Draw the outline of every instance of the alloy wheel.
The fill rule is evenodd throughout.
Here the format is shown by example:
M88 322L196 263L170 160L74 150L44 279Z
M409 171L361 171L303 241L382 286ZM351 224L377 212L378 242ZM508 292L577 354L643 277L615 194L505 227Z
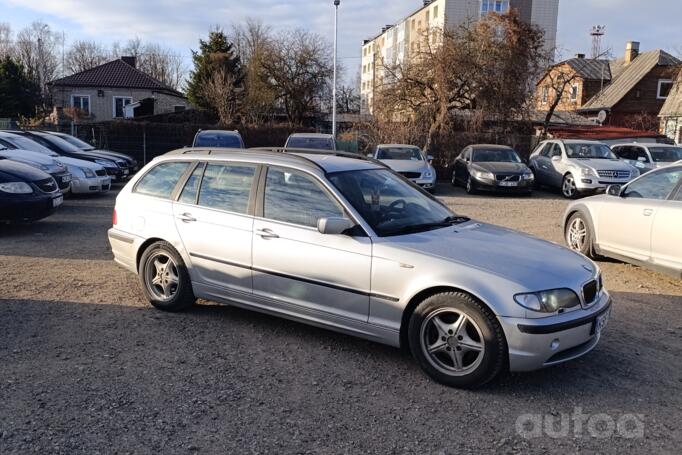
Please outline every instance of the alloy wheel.
M165 301L172 299L174 295L178 292L179 282L179 278L177 266L171 257L163 251L158 251L150 256L147 261L145 269L145 282L150 293L160 300Z
M473 319L461 311L453 308L442 308L431 313L422 324L420 334L421 348L427 360L432 366L445 374L452 376L463 376L476 369L481 363L484 357L485 351L484 339L480 328Z
M577 191L574 178L570 175L566 175L564 179L562 187L562 192L565 197L570 198L574 197Z
M567 243L571 249L578 251L582 251L585 245L587 237L587 227L584 221L580 218L575 218L570 225L567 234Z

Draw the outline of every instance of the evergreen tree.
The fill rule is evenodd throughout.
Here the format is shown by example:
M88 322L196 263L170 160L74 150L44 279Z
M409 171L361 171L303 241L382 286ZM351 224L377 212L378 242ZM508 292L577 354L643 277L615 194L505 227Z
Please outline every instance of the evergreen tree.
M20 115L29 117L35 115L35 107L40 104L40 88L28 78L23 66L8 56L0 59L0 117L16 118Z
M224 32L220 28L210 32L207 41L199 40L199 51L192 51L192 57L194 65L194 69L190 74L187 86L187 94L189 101L197 107L216 112L215 100L211 100L208 94L207 85L216 83L216 77L223 79L225 84L231 87L235 95L243 93L243 86L244 76L240 59L233 46L228 40Z

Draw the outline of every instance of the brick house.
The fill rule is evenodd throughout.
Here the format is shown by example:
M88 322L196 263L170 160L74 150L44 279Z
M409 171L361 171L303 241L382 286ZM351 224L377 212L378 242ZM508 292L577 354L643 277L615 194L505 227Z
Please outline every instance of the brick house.
M183 94L167 86L136 68L136 59L132 57L122 57L94 68L52 81L48 84L52 97L53 104L56 109L77 109L81 122L95 122L108 121L119 118L127 118L181 111L191 106Z

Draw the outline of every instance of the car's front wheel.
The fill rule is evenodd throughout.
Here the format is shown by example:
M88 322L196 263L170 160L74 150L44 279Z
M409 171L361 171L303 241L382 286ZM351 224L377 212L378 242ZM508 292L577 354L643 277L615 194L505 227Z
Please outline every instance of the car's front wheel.
M575 179L572 174L569 173L564 176L562 183L562 194L565 198L570 199L574 199L578 197L579 193L576 184Z
M478 387L486 383L499 374L505 364L507 352L506 342L500 325L490 310L468 294L456 292L447 292L434 295L426 299L418 305L411 317L408 330L409 343L411 351L423 370L433 379L448 386L464 388Z
M476 188L473 180L470 174L467 178L466 183L465 189L468 194L475 194L476 192Z
M565 228L565 240L569 248L591 258L595 257L593 246L593 235L585 216L581 212L577 212L571 216Z
M149 246L144 252L140 261L138 273L143 292L151 304L158 309L173 312L184 310L193 305L196 301L187 269L179 253L168 242L160 241Z

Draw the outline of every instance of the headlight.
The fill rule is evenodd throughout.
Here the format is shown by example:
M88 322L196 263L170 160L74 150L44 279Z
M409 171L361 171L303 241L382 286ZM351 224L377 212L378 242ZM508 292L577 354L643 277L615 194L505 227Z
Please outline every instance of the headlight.
M8 182L6 183L0 183L0 190L7 193L18 194L30 194L34 192L31 186L24 182Z
M479 171L475 170L470 173L476 178L479 179L490 180L494 180L495 178L494 174L490 172L484 171Z
M106 167L117 167L115 163L111 161L106 160L96 159L95 162L96 163Z
M581 171L581 175L584 177L597 177L593 170L589 168L582 168Z
M638 168L633 167L630 174L630 177L634 179L640 176L640 172Z
M80 169L84 174L86 178L92 178L96 176L94 171L90 170L92 169L84 168L80 168Z
M532 172L530 171L526 171L522 176L523 179L526 180L533 180L534 178L534 176Z
M554 290L544 291L533 293L514 295L514 300L523 307L534 311L548 313L553 313L561 309L572 308L581 305L578 296L571 289L558 289Z
M429 179L433 177L433 172L430 170L426 170L428 171L423 172L422 177L424 179Z

